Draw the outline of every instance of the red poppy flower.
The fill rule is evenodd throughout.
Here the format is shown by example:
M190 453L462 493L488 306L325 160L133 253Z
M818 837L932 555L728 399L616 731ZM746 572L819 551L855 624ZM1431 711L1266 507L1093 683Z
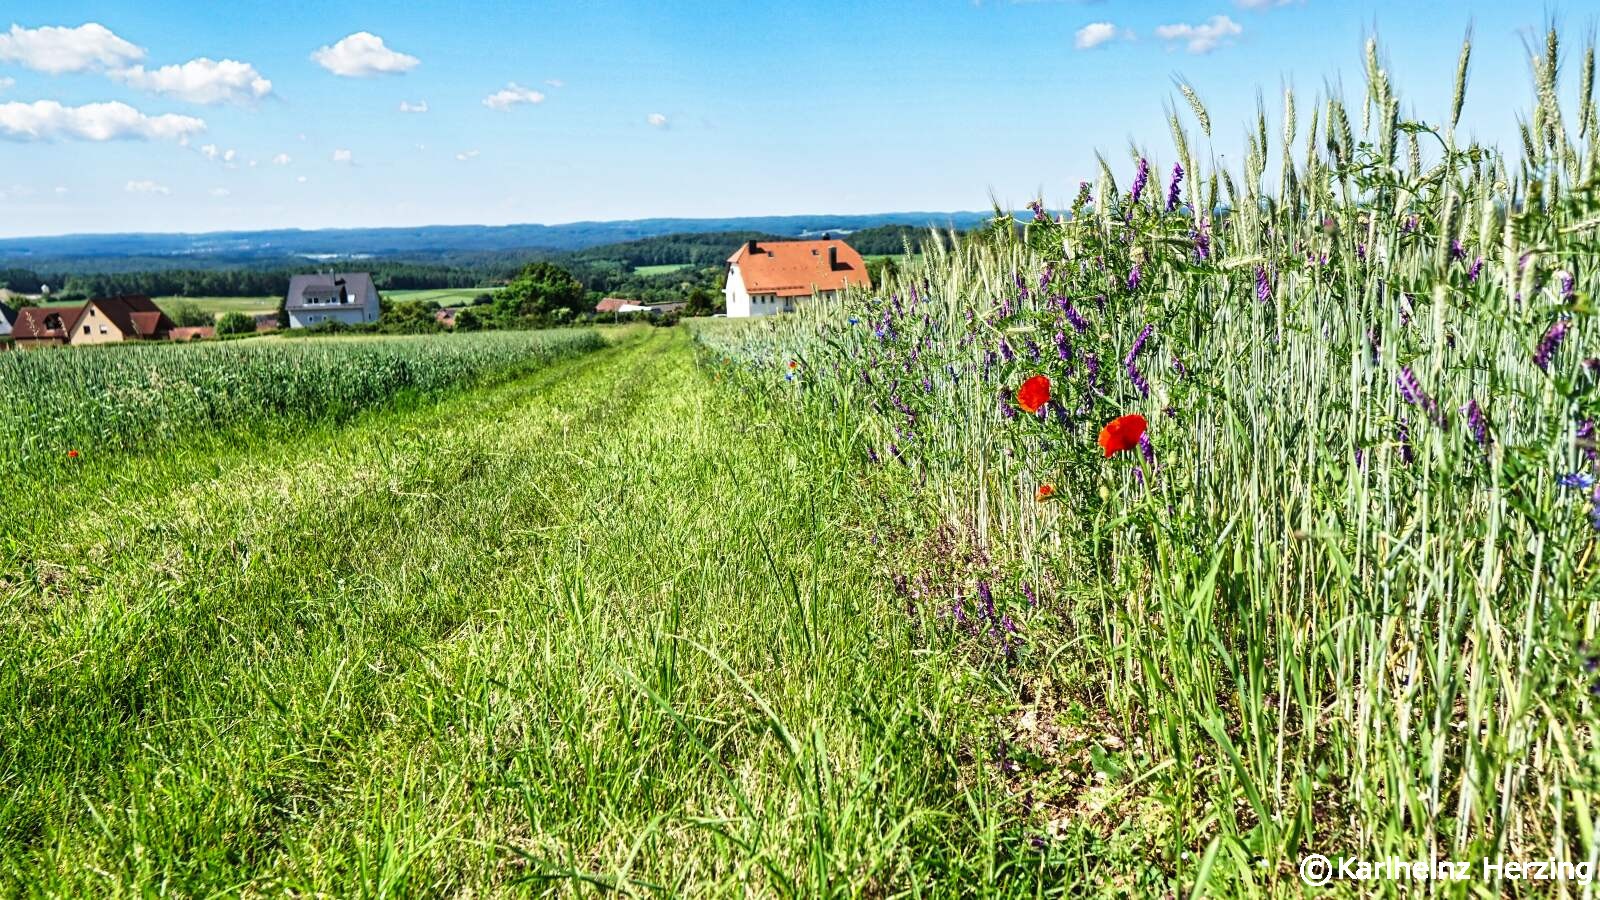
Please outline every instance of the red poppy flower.
M1098 441L1107 459L1119 452L1137 448L1140 440L1147 428L1147 423L1143 415L1131 414L1122 416L1110 422L1101 430Z
M1043 502L1055 494L1055 487L1051 484L1048 483L1040 485L1036 492L1036 501Z
M1051 396L1050 392L1051 384L1049 378L1044 375L1036 375L1026 380L1017 391L1017 402L1028 413L1034 413L1048 402Z
M75 449L70 449L67 453L67 457L70 459L75 459L79 457L79 452Z
M791 369L797 368L797 362L794 360L790 360L787 366Z

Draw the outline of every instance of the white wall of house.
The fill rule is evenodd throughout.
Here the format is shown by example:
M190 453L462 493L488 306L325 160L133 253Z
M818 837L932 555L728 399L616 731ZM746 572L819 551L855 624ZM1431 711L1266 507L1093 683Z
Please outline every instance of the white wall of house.
M335 321L351 325L377 322L381 311L379 296L376 288L369 285L364 297L351 295L347 303L312 304L288 310L291 328L304 328Z
M729 270L725 289L726 315L731 318L752 316L751 299L746 288L737 264L731 264Z

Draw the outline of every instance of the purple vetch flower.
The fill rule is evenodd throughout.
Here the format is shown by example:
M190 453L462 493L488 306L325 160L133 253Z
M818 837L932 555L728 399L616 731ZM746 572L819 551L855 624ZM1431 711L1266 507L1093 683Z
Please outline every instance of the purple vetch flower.
M1589 516L1591 525L1596 531L1600 531L1600 485L1596 485L1592 491L1590 499L1590 511ZM1595 695L1600 698L1600 690L1596 690ZM1597 687L1600 687L1600 682L1597 682Z
M1151 466L1153 472L1155 464L1155 457L1152 444L1149 437L1148 431L1141 434L1138 442L1141 455L1147 464Z
M1414 233L1417 229L1420 221L1416 215L1410 215L1404 222L1402 226L1402 232L1406 234Z
M1575 291L1575 276L1569 271L1562 270L1556 273L1557 280L1560 286L1560 295L1564 301L1569 301L1573 298Z
M1262 265L1257 265L1255 273L1255 293L1259 302L1266 303L1272 297L1272 285L1266 268Z
M1448 422L1437 402L1423 390L1415 373L1409 366L1404 366L1396 378L1397 386L1404 401L1421 409L1428 418L1441 427L1447 427Z
M1596 479L1592 474L1580 471L1562 475L1557 478L1558 486L1569 489L1587 490L1595 485Z
M1150 386L1147 379L1141 373L1133 360L1129 358L1124 361L1124 369L1130 381L1142 397L1148 397L1150 393Z
M932 393L934 388L930 378L925 376L921 382L921 386L924 393Z
M1469 283L1475 283L1479 277L1484 264L1484 260L1481 256L1475 258L1468 272L1468 277Z
M1038 286L1041 292L1047 290L1049 285L1053 278L1053 264L1047 262L1040 276Z
M1137 486L1141 488L1144 486L1144 474L1141 466L1134 466L1132 470Z
M1409 465L1413 462L1415 457L1410 442L1410 436L1409 423L1407 417L1401 417L1396 427L1395 437L1400 449L1400 455L1403 463Z
M874 464L879 464L880 459L875 449L869 447L867 451L868 460Z
M998 396L998 405L999 411L1002 417L1007 420L1014 420L1018 414L1016 409L1012 404L1010 400L1010 391L1002 389Z
M1576 444L1592 465L1600 461L1600 447L1596 441L1596 422L1592 419L1586 419L1577 426L1575 434Z
M1146 324L1136 337L1124 361L1128 363L1133 362L1149 339L1153 332L1153 324Z
M1475 399L1469 399L1468 403L1461 407L1461 413L1467 425L1468 430L1475 443L1481 448L1487 449L1492 441L1489 432L1489 425L1486 417L1481 408Z
M1174 353L1171 357L1171 366L1174 372L1180 377L1187 377L1188 371L1182 360Z
M1014 361L1015 354L1006 339L1002 337L999 344L999 351L1003 360L1008 363Z
M892 441L888 446L888 450L893 457L904 464L909 465L909 464L904 458L899 447Z
M1210 259L1211 251L1211 241L1206 222L1203 221L1198 229L1192 229L1189 234L1194 246L1194 255L1197 262L1204 262Z
M1085 358L1085 362L1088 374L1087 385L1091 391L1098 392L1097 381L1100 370L1100 362L1096 354L1086 354Z
M1451 246L1450 253L1452 260L1463 260L1465 257L1465 250L1460 240L1453 238L1451 241Z
M1069 302L1065 309L1065 314L1068 321L1077 333L1082 334L1086 332L1090 326L1089 322Z
M1367 258L1367 252L1366 245L1359 241L1356 246L1356 253L1358 261L1365 262Z
M1044 207L1043 203L1038 200L1034 200L1027 203L1027 208L1033 212L1035 222L1047 222L1050 218Z
M1126 280L1126 286L1129 293L1137 291L1141 280L1141 269L1140 264L1136 263L1132 265Z
M1185 173L1180 163L1175 163L1172 172L1166 205L1166 211L1171 212L1178 207L1180 200L1180 187Z
M1570 327L1570 318L1563 315L1552 324L1541 339L1532 357L1534 364L1542 370L1547 371L1553 356L1564 340Z
M1037 606L1037 597L1030 583L1024 582L1022 585L1022 591L1029 607L1032 608Z
M1026 349L1031 360L1036 361L1040 358L1041 351L1039 346L1033 339L1029 338L1026 342Z
M1149 165L1147 160L1141 157L1138 161L1135 177L1130 194L1130 205L1137 205L1147 184L1149 175Z
M984 615L987 619L992 620L996 618L996 610L990 586L986 580L980 580L977 585L977 590L982 606Z
M1071 347L1067 337L1064 331L1058 331L1055 335L1054 340L1059 359L1063 361L1070 361L1072 354Z

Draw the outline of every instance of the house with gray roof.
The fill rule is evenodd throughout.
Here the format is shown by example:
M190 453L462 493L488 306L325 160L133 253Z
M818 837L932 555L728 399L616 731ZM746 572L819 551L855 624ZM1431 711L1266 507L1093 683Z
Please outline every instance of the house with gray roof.
M291 329L306 328L336 322L352 325L376 322L380 314L380 298L369 273L292 275L285 303Z
M0 303L0 338L7 337L12 333L14 321L16 317L16 313L3 303Z

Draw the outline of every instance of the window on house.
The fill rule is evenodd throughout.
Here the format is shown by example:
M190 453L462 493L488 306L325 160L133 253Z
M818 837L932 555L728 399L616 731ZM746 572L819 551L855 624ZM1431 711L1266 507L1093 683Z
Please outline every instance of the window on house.
M99 334L107 334L108 332L107 326L102 323L99 327Z
M83 327L83 333L86 335L91 334L91 328L88 324Z

